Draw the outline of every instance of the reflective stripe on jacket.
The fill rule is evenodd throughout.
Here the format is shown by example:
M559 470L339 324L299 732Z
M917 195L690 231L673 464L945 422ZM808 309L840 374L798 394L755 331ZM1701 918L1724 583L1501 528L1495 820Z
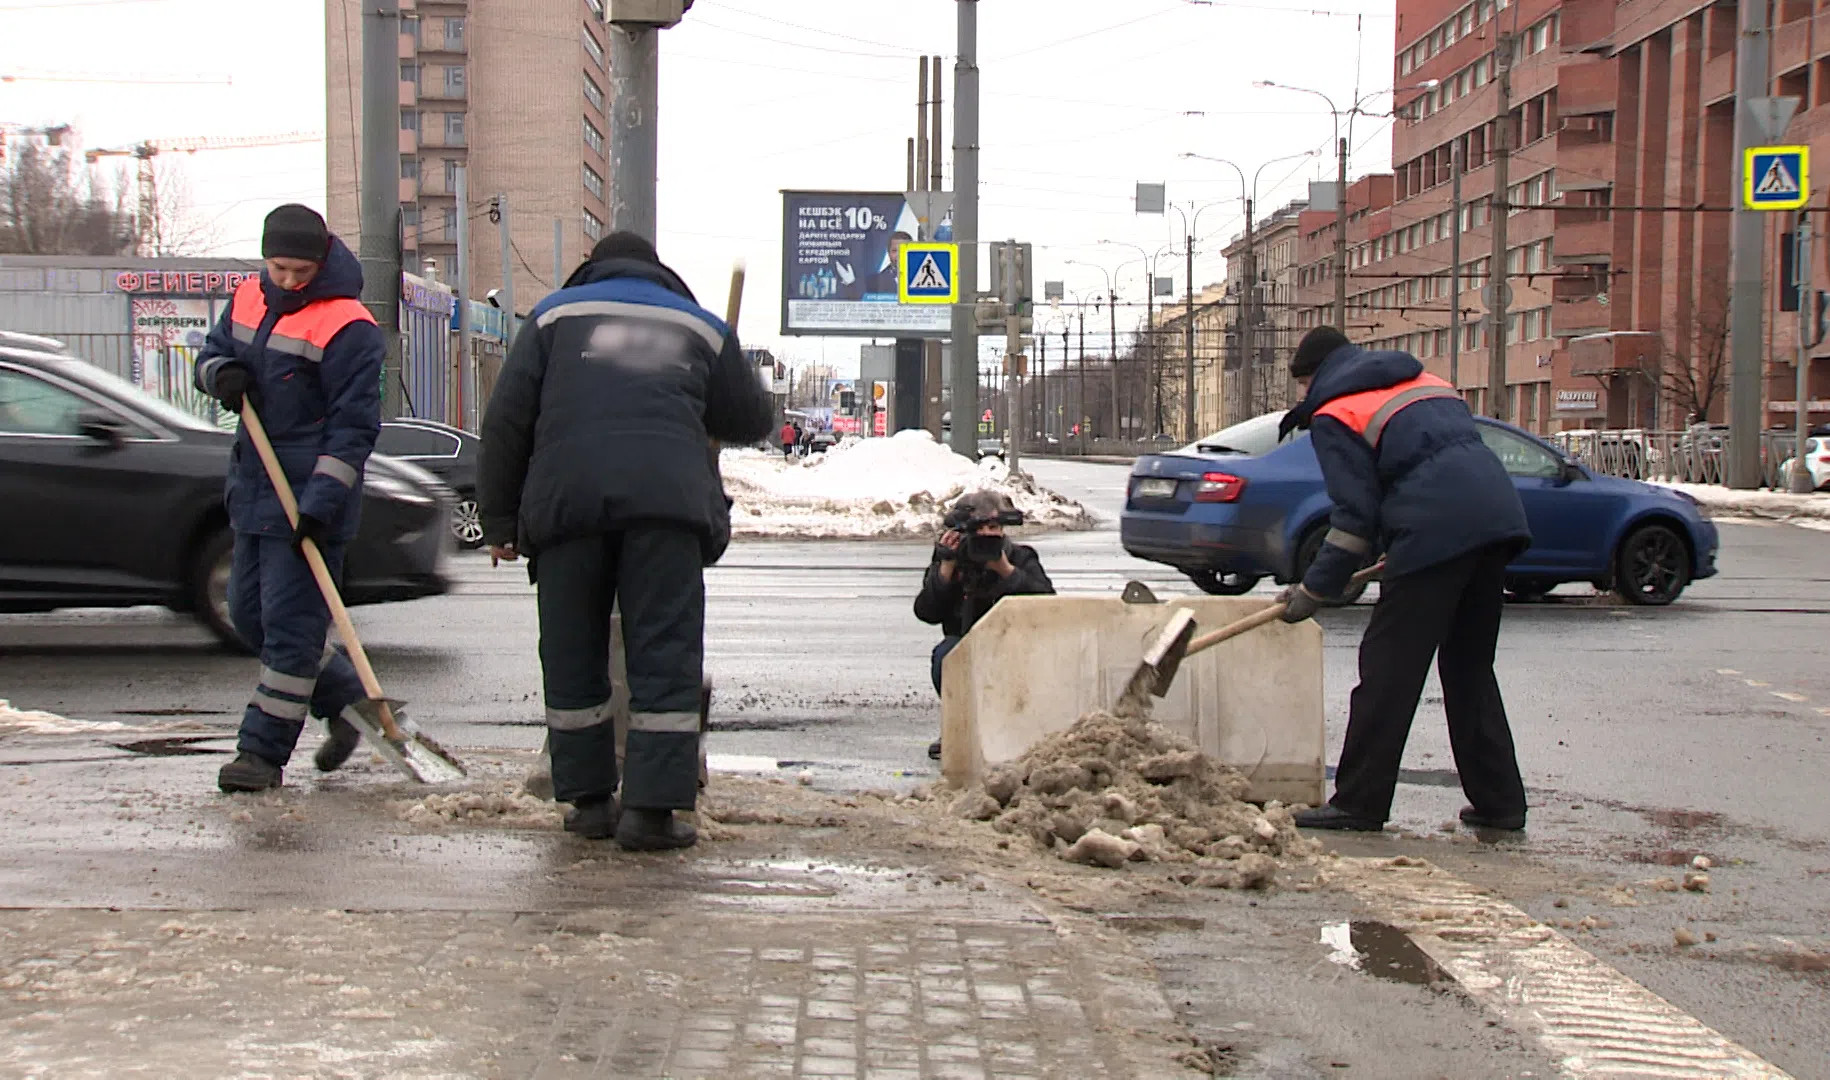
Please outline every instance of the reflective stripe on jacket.
M1366 440L1369 446L1377 449L1387 423L1401 410L1420 401L1435 398L1460 398L1460 394L1447 381L1426 372L1412 379L1389 386L1355 393L1331 400L1316 409L1314 415L1330 417L1339 421Z

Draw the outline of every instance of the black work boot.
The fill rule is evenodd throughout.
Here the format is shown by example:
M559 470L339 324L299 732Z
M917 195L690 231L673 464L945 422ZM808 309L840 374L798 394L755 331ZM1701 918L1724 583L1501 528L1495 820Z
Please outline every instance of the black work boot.
M939 761L942 757L942 741L936 740L928 746L927 756L932 760Z
M256 792L277 788L282 785L283 773L281 767L249 752L241 751L233 761L222 767L218 776L218 786L223 793Z
M1300 811L1294 815L1295 825L1300 829L1366 832L1382 832L1384 827L1383 820L1361 817L1330 804L1316 808Z
M590 839L608 839L616 834L621 813L620 803L616 798L582 799L575 803L573 812L566 817L564 827L566 831Z
M641 809L629 808L624 810L615 828L615 839L619 846L628 851L654 851L676 849L694 846L698 837L693 826L677 818L671 810Z
M322 772L333 772L346 763L360 743L360 733L356 727L339 716L328 719L327 737L315 752L313 761L317 769Z
M1484 814L1471 805L1462 808L1458 816L1463 823L1473 828L1506 831L1523 831L1526 826L1526 815L1523 811L1515 814Z

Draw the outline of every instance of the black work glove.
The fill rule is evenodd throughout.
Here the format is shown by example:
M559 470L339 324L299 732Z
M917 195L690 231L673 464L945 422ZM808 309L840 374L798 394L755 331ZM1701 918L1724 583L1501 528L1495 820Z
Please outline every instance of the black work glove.
M1283 622L1293 624L1308 620L1314 616L1321 605L1320 599L1299 583L1287 587L1278 598L1286 607L1281 616Z
M312 540L319 551L323 553L331 530L327 523L308 515L300 514L293 533L292 546L295 552L303 553L303 541L308 538Z
M220 366L214 379L215 397L230 411L239 414L242 410L244 401L250 402L259 410L260 404L258 390L251 371L243 364L238 362L227 362Z

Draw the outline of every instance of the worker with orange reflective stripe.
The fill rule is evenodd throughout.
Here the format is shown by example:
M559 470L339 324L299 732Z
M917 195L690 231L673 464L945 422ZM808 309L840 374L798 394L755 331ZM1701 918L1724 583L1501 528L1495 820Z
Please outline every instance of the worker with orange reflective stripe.
M1509 475L1485 441L1459 393L1406 352L1361 350L1330 326L1307 333L1291 363L1291 376L1306 385L1306 396L1282 421L1283 433L1307 427L1334 507L1325 541L1302 581L1285 589L1286 622L1311 618L1321 604L1344 593L1354 572L1383 554L1380 594L1360 647L1358 687L1352 692L1348 725L1330 804L1297 814L1299 827L1378 832L1389 817L1403 751L1432 659L1437 662L1452 750L1469 805L1460 816L1474 828L1523 829L1526 815L1525 795L1494 664L1504 598L1504 568L1531 543L1525 512Z
M357 259L315 211L290 203L268 215L262 237L263 273L241 284L196 361L195 386L238 414L246 402L256 408L298 501L299 523L290 522L245 431L238 431L224 497L235 536L229 600L235 629L261 657L261 679L243 715L236 759L221 769L217 782L224 792L276 788L309 713L327 720L330 734L315 756L318 769L330 771L345 763L360 739L344 712L366 696L348 657L327 645L329 613L300 550L303 539L312 538L334 575L340 575L344 548L357 531L363 468L379 434L383 335L359 299L364 279Z

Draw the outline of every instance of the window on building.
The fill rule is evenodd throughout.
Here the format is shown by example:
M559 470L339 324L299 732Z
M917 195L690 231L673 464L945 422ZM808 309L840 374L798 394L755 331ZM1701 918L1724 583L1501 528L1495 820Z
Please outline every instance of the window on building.
M409 156L402 156L401 161L401 174L403 179L410 180L417 180L419 176L419 161L417 157Z
M584 95L593 107L601 111L604 107L605 98L602 89L587 75L583 79Z
M443 25L444 48L449 51L463 51L465 47L465 18L444 18Z
M457 238L458 226L458 209L454 206L444 208L442 215L443 237L446 242L455 242Z
M419 68L416 62L404 60L400 62L400 81L410 84L417 88L419 84Z
M582 214L583 230L586 237L594 241L602 237L604 229L604 223L588 210L584 210Z
M402 11L401 16L401 25L402 33L410 37L416 49L420 45L422 28L420 16Z
M1472 33L1474 26L1474 8L1472 4L1460 12L1457 19L1457 25L1461 36L1465 37Z
M598 43L594 35L587 27L581 30L584 47L594 63L600 70L604 69L606 64L605 52L602 45Z
M420 213L416 204L402 204L402 213L403 223L410 226L417 226L420 221Z
M588 146L601 157L606 154L606 147L605 136L587 118L583 123L584 138Z
M460 98L465 96L466 86L466 69L462 66L449 66L444 68L444 88L447 96Z
M587 164L582 166L583 182L586 189L600 199L604 196L604 178Z
M445 132L446 140L449 145L460 146L465 145L465 114L459 112L445 113Z
M460 163L454 159L444 159L443 164L445 190L452 193L456 192Z
M401 114L401 130L406 131L418 132L419 128L419 111L414 109L402 109Z

